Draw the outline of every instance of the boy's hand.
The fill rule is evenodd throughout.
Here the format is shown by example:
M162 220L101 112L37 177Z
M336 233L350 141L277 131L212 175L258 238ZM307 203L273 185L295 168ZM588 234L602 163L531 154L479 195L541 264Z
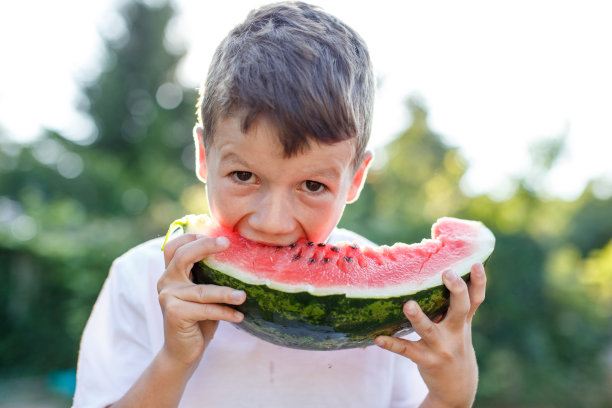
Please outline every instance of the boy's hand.
M385 336L381 336L376 339L376 345L409 358L416 363L429 391L429 393L422 406L431 407L468 407L472 405L476 393L478 378L478 368L472 343L471 324L474 313L485 297L486 277L482 264L476 264L472 267L469 286L454 273L444 273L443 280L450 293L450 306L444 319L438 324L432 322L422 311L417 303L411 300L404 305L404 312L415 330L422 338L418 341L409 341L404 339Z
M240 322L244 318L241 313L224 304L238 305L244 302L246 298L245 292L215 285L195 285L190 278L192 266L197 262L228 247L229 243L226 238L213 238L190 234L185 234L167 243L164 249L166 269L159 281L157 287L164 320L164 332L165 342L162 350L172 361L191 366L198 362L213 336L219 321Z

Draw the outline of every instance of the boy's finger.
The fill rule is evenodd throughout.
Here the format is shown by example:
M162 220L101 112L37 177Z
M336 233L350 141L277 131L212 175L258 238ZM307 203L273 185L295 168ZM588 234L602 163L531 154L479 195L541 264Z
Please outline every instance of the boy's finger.
M227 249L229 242L226 237L219 237L215 238L209 237L203 237L191 241L181 246L174 251L174 255L167 266L167 271L172 275L179 273L181 278L188 279L189 273L194 264L199 261L214 253Z
M409 358L417 364L419 364L417 361L420 355L418 342L414 341L405 340L405 339L387 336L378 336L375 340L376 345L382 348L403 356Z
M242 304L246 298L245 292L240 290L235 290L231 288L216 285L188 284L176 288L168 289L164 289L159 293L160 303L164 302L166 297L175 297L185 301L199 303L222 303L236 305Z
M466 321L470 308L470 302L467 285L464 280L460 278L457 274L449 270L443 273L443 282L450 292L450 303L448 311L444 320L443 324L452 328L462 330Z
M478 263L473 265L471 269L470 282L468 289L470 301L470 310L468 316L470 318L472 318L476 310L483 302L485 298L486 286L486 274L483 265L480 263Z
M181 326L182 322L196 322L210 320L221 320L237 323L243 321L243 314L236 310L224 305L209 303L205 304L193 302L188 302L177 298L173 298L164 304L162 308L165 319L171 326Z
M173 258L177 249L190 242L194 241L199 238L194 234L183 234L169 240L163 247L163 251L165 262L166 268L170 262Z
M408 301L404 306L403 310L406 316L409 320L414 330L421 338L424 341L428 344L435 344L438 340L437 327L421 309L419 305L416 301Z

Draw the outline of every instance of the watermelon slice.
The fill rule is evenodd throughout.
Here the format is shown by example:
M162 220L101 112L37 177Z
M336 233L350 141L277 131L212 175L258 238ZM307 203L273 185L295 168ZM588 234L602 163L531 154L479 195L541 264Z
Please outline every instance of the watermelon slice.
M495 239L491 231L479 222L446 217L438 220L432 227L432 237L416 244L397 243L392 246L363 247L347 242L332 244L308 242L304 238L289 246L277 247L260 244L246 239L235 232L214 224L209 217L202 215L188 215L172 223L169 233L179 226L184 232L227 237L230 241L229 248L194 265L193 278L195 283L217 284L243 290L248 294L245 303L237 307L245 316L239 327L260 338L282 346L304 349L327 350L369 346L377 335L402 335L412 330L402 310L403 303L411 299L416 300L431 319L439 319L448 308L449 293L442 282L442 271L452 270L467 281L472 264L486 260L493 251Z

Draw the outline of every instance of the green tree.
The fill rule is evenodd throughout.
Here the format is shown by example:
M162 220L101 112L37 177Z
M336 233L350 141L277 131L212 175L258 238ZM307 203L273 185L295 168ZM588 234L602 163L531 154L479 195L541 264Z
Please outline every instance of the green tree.
M127 29L124 37L117 41L106 41L106 58L99 75L85 86L83 106L95 123L98 136L88 145L74 143L53 132L46 132L34 143L23 147L3 139L0 154L0 256L3 285L0 294L0 375L43 373L53 369L74 367L82 330L112 260L135 244L164 233L169 223L188 211L182 204L204 199L203 187L195 187L193 147L191 132L194 121L195 90L183 87L176 78L176 67L183 53L163 47L166 25L174 13L168 3L155 7L149 7L139 2L125 4L122 14Z
M455 214L466 205L467 200L458 187L459 181L465 172L466 164L456 149L446 146L439 135L432 131L427 122L427 111L422 101L417 98L410 98L406 104L413 121L407 129L375 155L384 162L375 166L371 171L359 200L347 208L341 224L356 230L378 243L411 242L419 240L428 235L432 223L441 216Z
M440 136L430 130L424 105L414 98L407 103L413 122L377 155L386 160L382 167L374 168L359 200L347 208L342 223L379 243L416 242L428 237L431 223L441 216L455 216L482 221L492 229L497 238L496 249L486 265L488 277L487 299L476 314L474 322L474 341L480 363L480 385L477 397L477 406L546 406L563 407L586 406L609 406L612 396L599 391L606 387L605 345L611 342L610 312L612 272L610 260L610 200L598 200L588 191L578 200L569 202L545 196L546 177L564 150L564 136L542 140L532 148L532 167L523 178L515 180L517 188L513 195L500 202L485 195L468 198L458 186L467 166L456 150L444 144Z

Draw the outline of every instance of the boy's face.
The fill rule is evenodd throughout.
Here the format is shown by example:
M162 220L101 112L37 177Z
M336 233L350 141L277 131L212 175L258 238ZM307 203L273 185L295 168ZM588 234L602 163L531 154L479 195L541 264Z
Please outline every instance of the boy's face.
M337 223L347 202L351 202L357 198L372 156L369 151L355 172L353 165L355 147L353 141L349 140L329 145L312 143L309 149L289 158L285 157L275 127L264 118L257 119L246 134L241 131L240 117L231 116L218 123L214 141L205 153L200 130L196 133L199 141L198 176L207 183L207 193L211 214L217 222L238 232L249 239L271 245L288 245L303 237L316 243L325 241Z

